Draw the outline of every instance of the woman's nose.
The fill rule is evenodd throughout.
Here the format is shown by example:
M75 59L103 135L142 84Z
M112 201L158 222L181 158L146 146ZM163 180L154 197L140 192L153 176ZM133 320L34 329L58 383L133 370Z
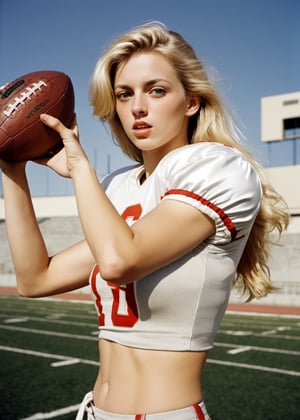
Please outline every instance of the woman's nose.
M145 99L140 95L136 95L138 96L135 96L132 104L132 112L134 116L143 116L147 114L147 107Z

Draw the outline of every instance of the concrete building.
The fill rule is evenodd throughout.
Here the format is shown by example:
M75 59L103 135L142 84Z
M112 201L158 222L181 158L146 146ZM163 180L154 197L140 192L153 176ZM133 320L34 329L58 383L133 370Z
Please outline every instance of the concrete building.
M283 141L289 139L296 139L300 137L300 91L284 94L265 97L261 98L261 140L264 142L270 142Z

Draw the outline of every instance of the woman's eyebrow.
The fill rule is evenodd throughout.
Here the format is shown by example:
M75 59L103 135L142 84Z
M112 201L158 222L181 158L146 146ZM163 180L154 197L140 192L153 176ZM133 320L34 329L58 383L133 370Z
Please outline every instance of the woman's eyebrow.
M171 84L169 81L169 80L162 78L154 78L156 79L152 79L144 83L144 85L145 87L152 86L158 83L162 82L166 83L170 85ZM123 83L125 84L120 83L120 84L115 85L114 89L131 89L131 86L127 84Z

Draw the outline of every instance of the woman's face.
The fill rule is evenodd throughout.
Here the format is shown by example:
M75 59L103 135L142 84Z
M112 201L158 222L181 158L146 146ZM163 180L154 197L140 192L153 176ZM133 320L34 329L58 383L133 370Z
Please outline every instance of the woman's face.
M116 100L116 110L122 125L131 142L144 153L156 151L161 157L170 151L188 143L187 133L188 119L199 109L199 102L197 98L187 96L181 83L173 67L162 55L152 52L134 54L128 61L120 65L116 73L114 89Z

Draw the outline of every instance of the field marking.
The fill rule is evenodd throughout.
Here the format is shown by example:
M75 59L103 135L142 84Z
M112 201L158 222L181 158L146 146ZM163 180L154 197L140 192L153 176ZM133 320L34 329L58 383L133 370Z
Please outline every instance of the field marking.
M252 322L248 322L246 326L245 323L238 322L232 323L234 322L223 322L222 326L219 331L226 331L232 329L237 330L238 328L241 330L245 330L245 328L249 329L252 333L253 328L258 335L260 331L264 332L264 331L272 329L275 329L279 331L289 331L293 330L295 331L299 330L299 326L297 324L289 325L282 325L274 326L274 323L268 325L263 323L257 324L258 323L254 324Z
M75 404L77 405L74 405L55 410L51 412L42 413L40 412L25 418L24 418L20 420L38 420L49 419L57 417L61 415L63 415L74 412L74 411L78 411L80 404Z
M56 362L51 363L51 366L54 367L68 366L69 365L76 364L80 363L80 359L78 358L73 358L75 359L64 360Z
M253 346L250 345L246 347L250 348L248 349L259 351L266 352L283 354L290 355L300 356L300 351L287 350L272 348L267 347ZM245 347L244 345L225 343L215 342L215 346L222 347L240 348L240 347L244 348Z
M300 336L283 335L277 334L271 334L271 332L267 334L259 333L253 334L253 336L258 337L276 338L277 338L288 340L296 340L296 341L300 340Z
M19 331L28 333L32 333L45 335L61 337L69 338L86 340L93 341L98 341L98 338L96 337L87 336L75 334L66 333L54 332L56 331L43 330L33 329L20 327L12 326L8 326L0 325L0 329L4 329L8 330Z
M272 335L277 333L277 330L275 329L271 330L267 330L260 333L260 335L264 336L268 335Z
M288 318L298 319L300 318L300 314L296 314L292 313L292 314L287 313L283 313L269 312L271 313L266 312L244 311L226 310L226 314L237 316L241 315L246 317L257 317L276 318L285 318L290 319Z
M96 317L94 313L88 314L75 314L81 319L85 319L91 323L84 322L72 321L63 321L58 318L64 317L68 318L70 315L69 313L53 313L50 311L48 312L43 312L40 317L27 316L28 320L32 320L36 321L45 322L45 321L50 322L66 323L70 322L70 325L82 325L84 326L97 325L97 321ZM15 312L18 312L20 317L22 317L21 313L25 313L24 310L17 311L14 309L10 310L6 307L6 312L0 314L0 318L11 318L17 316ZM71 315L74 318L76 315Z
M82 326L87 327L97 327L97 320L94 322L91 321L90 323L74 321L65 320L57 319L60 318L55 315L57 314L47 316L45 317L31 317L31 316L16 318L12 318L11 315L7 314L0 314L1 319L2 318L7 318L2 321L5 323L23 322L28 321L33 321L46 323L50 323L66 325ZM63 315L59 315L67 317L69 315L65 314Z
M285 331L293 329L289 326L278 326L277 329L279 331Z
M300 372L282 369L272 368L259 365L252 365L244 363L238 363L232 362L213 359L207 359L208 363L221 365L230 366L241 368L264 371L273 373L277 373L286 375L295 376L299 376L300 378Z
M74 358L69 356L60 355L56 354L48 353L41 352L19 348L12 347L8 346L4 346L0 345L0 350L18 353L25 355L55 359L59 360L68 361L76 360L77 364L79 360L81 362L80 363L92 365L97 366L99 366L99 362L91 360L78 358Z
M253 331L239 330L222 330L222 329L217 333L220 334L244 337L242 336L246 336L260 337L273 338L278 338L288 340L300 340L300 336L283 335L277 334L276 330L261 332L263 333L254 333Z
M250 336L254 335L252 330L224 330L219 332L222 332L224 334L229 335L242 337L246 336Z
M26 322L30 319L27 317L20 317L18 318L8 318L3 321L3 322L7 324L14 323Z
M237 354L251 350L251 347L249 346L239 346L227 351L227 353L233 355Z

